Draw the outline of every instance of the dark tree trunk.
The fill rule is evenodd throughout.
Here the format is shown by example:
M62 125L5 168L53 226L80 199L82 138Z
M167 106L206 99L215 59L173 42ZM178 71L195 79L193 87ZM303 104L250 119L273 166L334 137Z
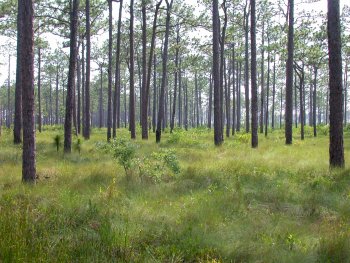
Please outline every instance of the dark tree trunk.
M19 145L22 141L21 137L22 121L22 86L21 65L21 52L22 48L21 44L22 34L22 26L23 26L21 17L22 13L22 10L23 6L21 5L21 1L18 1L17 27L17 57L16 76L15 99L15 105L14 128L14 143Z
M288 41L288 58L286 68L286 98L285 121L285 132L286 144L292 144L292 136L293 114L293 68L294 46L294 0L289 0L289 18Z
M67 154L71 152L72 136L72 129L73 107L73 96L75 81L76 66L77 54L77 32L78 18L79 0L73 0L71 13L70 32L70 50L69 67L68 80L66 100L65 125L64 123L64 150Z
M251 86L252 108L252 138L251 145L252 143L252 148L257 148L258 146L258 108L257 87L256 58L256 19L255 0L250 0L251 6L251 31L250 29L251 37Z
M220 86L220 28L220 22L218 6L218 0L213 0L213 73L214 95L214 141L215 145L221 145L223 140L221 123L222 121L221 113Z
M135 117L135 97L134 76L134 0L130 0L130 52L130 90L129 111L129 123L131 135L131 138L134 139L136 138Z
M163 62L162 73L162 82L159 99L158 119L157 120L156 141L158 143L160 142L161 138L161 131L164 113L165 93L166 88L167 90L167 70L168 50L169 34L170 28L170 24L171 12L173 1L174 0L166 0L167 9L166 26L164 45L163 54L163 59L162 64Z
M22 172L22 181L30 183L34 183L36 179L36 153L35 130L35 122L34 109L35 105L34 88L34 33L33 29L34 15L34 5L32 0L20 0L19 4L23 6L20 15L23 27L21 34L21 54L25 54L25 56L21 56L21 62L22 92L23 114L23 149Z
M107 115L107 140L109 143L111 138L112 120L112 40L112 33L113 29L112 18L112 0L108 0L109 10L109 35L108 56L108 99L107 106L108 104Z
M329 96L330 114L329 118L330 122L330 145L329 149L330 157L330 167L344 167L345 163L344 158L343 133L343 108L342 65L341 42L340 14L339 5L339 0L328 0L328 39L329 61L329 89L330 93Z
M86 70L85 91L85 109L84 128L83 133L84 139L89 140L90 138L90 120L91 116L90 111L90 70L91 50L90 29L90 0L86 0L86 53Z

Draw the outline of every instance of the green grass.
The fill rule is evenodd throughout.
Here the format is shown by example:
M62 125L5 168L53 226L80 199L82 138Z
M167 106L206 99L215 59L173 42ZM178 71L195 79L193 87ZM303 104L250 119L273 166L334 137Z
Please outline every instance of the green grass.
M276 130L266 138L261 135L258 149L251 149L248 135L240 134L226 140L222 147L213 147L213 134L203 129L192 130L188 132L178 131L173 135L164 133L161 144L156 145L153 133L148 141L135 140L137 158L147 157L166 149L174 149L182 169L179 174L163 175L159 181L141 180L136 170L127 178L122 166L110 155L96 146L106 139L106 131L95 129L90 141L81 141L81 154L75 151L70 155L63 156L62 149L57 153L54 139L57 134L63 134L60 129L47 127L46 131L37 135L37 170L39 179L35 187L21 184L21 148L12 144L11 132L5 130L0 138L0 262L350 262L350 134L345 133L346 169L342 171L328 170L328 137L322 134L316 140L308 132L305 141L300 141L296 132L293 146L284 146L284 132ZM117 135L128 136L127 130L120 130Z

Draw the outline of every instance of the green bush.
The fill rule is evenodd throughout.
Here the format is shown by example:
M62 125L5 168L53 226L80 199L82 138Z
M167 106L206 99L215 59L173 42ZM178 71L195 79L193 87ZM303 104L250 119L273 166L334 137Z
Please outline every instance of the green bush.
M125 171L126 175L128 175L128 171L132 168L132 163L135 156L136 151L136 147L131 141L124 138L118 138L113 141L113 142L111 146L112 147L113 157L118 160L118 163L123 166L123 167Z

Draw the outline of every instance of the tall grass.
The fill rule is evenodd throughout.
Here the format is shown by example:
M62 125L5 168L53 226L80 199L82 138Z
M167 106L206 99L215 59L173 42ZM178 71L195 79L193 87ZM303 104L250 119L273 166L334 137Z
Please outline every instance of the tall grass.
M0 143L0 262L350 262L350 177L348 165L344 171L328 171L328 136L321 134L315 139L311 135L301 142L296 134L293 146L284 146L283 132L274 131L266 138L260 137L259 149L251 150L248 135L238 134L225 140L223 147L213 147L212 132L205 129L191 130L187 133L177 129L172 135L165 133L163 142L157 146L152 135L149 141L136 140L136 157L141 159L156 154L160 156L170 148L180 163L180 173L175 176L164 176L157 180L139 180L137 172L131 172L131 178L126 178L123 167L104 148L105 130L93 130L92 139L70 155L58 154L53 139L57 133L57 129L47 129L37 137L37 166L39 181L34 187L21 184L21 147L12 145L10 133L3 132ZM345 136L346 162L349 165L349 136ZM129 135L125 129L117 132L124 137Z

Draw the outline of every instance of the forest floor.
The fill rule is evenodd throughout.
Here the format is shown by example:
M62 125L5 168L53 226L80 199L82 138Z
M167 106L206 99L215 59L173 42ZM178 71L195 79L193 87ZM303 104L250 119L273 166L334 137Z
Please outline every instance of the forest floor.
M124 169L107 149L105 141L106 130L93 129L91 141L82 141L80 154L76 149L72 154L64 156L61 149L57 153L53 142L56 135L63 132L59 129L44 127L44 132L37 135L37 160L38 184L30 186L21 183L21 147L12 145L12 132L4 130L0 140L0 262L350 262L350 133L345 133L346 170L328 170L328 137L325 130L320 128L319 137L313 138L308 127L306 139L301 142L296 131L293 146L284 146L284 132L276 130L266 138L260 135L259 148L254 150L250 148L249 135L239 134L226 140L221 147L213 146L213 134L205 129L194 129L187 132L177 131L172 135L165 133L160 144L156 145L154 135L150 135L149 141L135 140L131 145L136 148L136 155L125 175ZM119 130L117 135L127 137L127 130ZM74 138L75 149L79 148Z

